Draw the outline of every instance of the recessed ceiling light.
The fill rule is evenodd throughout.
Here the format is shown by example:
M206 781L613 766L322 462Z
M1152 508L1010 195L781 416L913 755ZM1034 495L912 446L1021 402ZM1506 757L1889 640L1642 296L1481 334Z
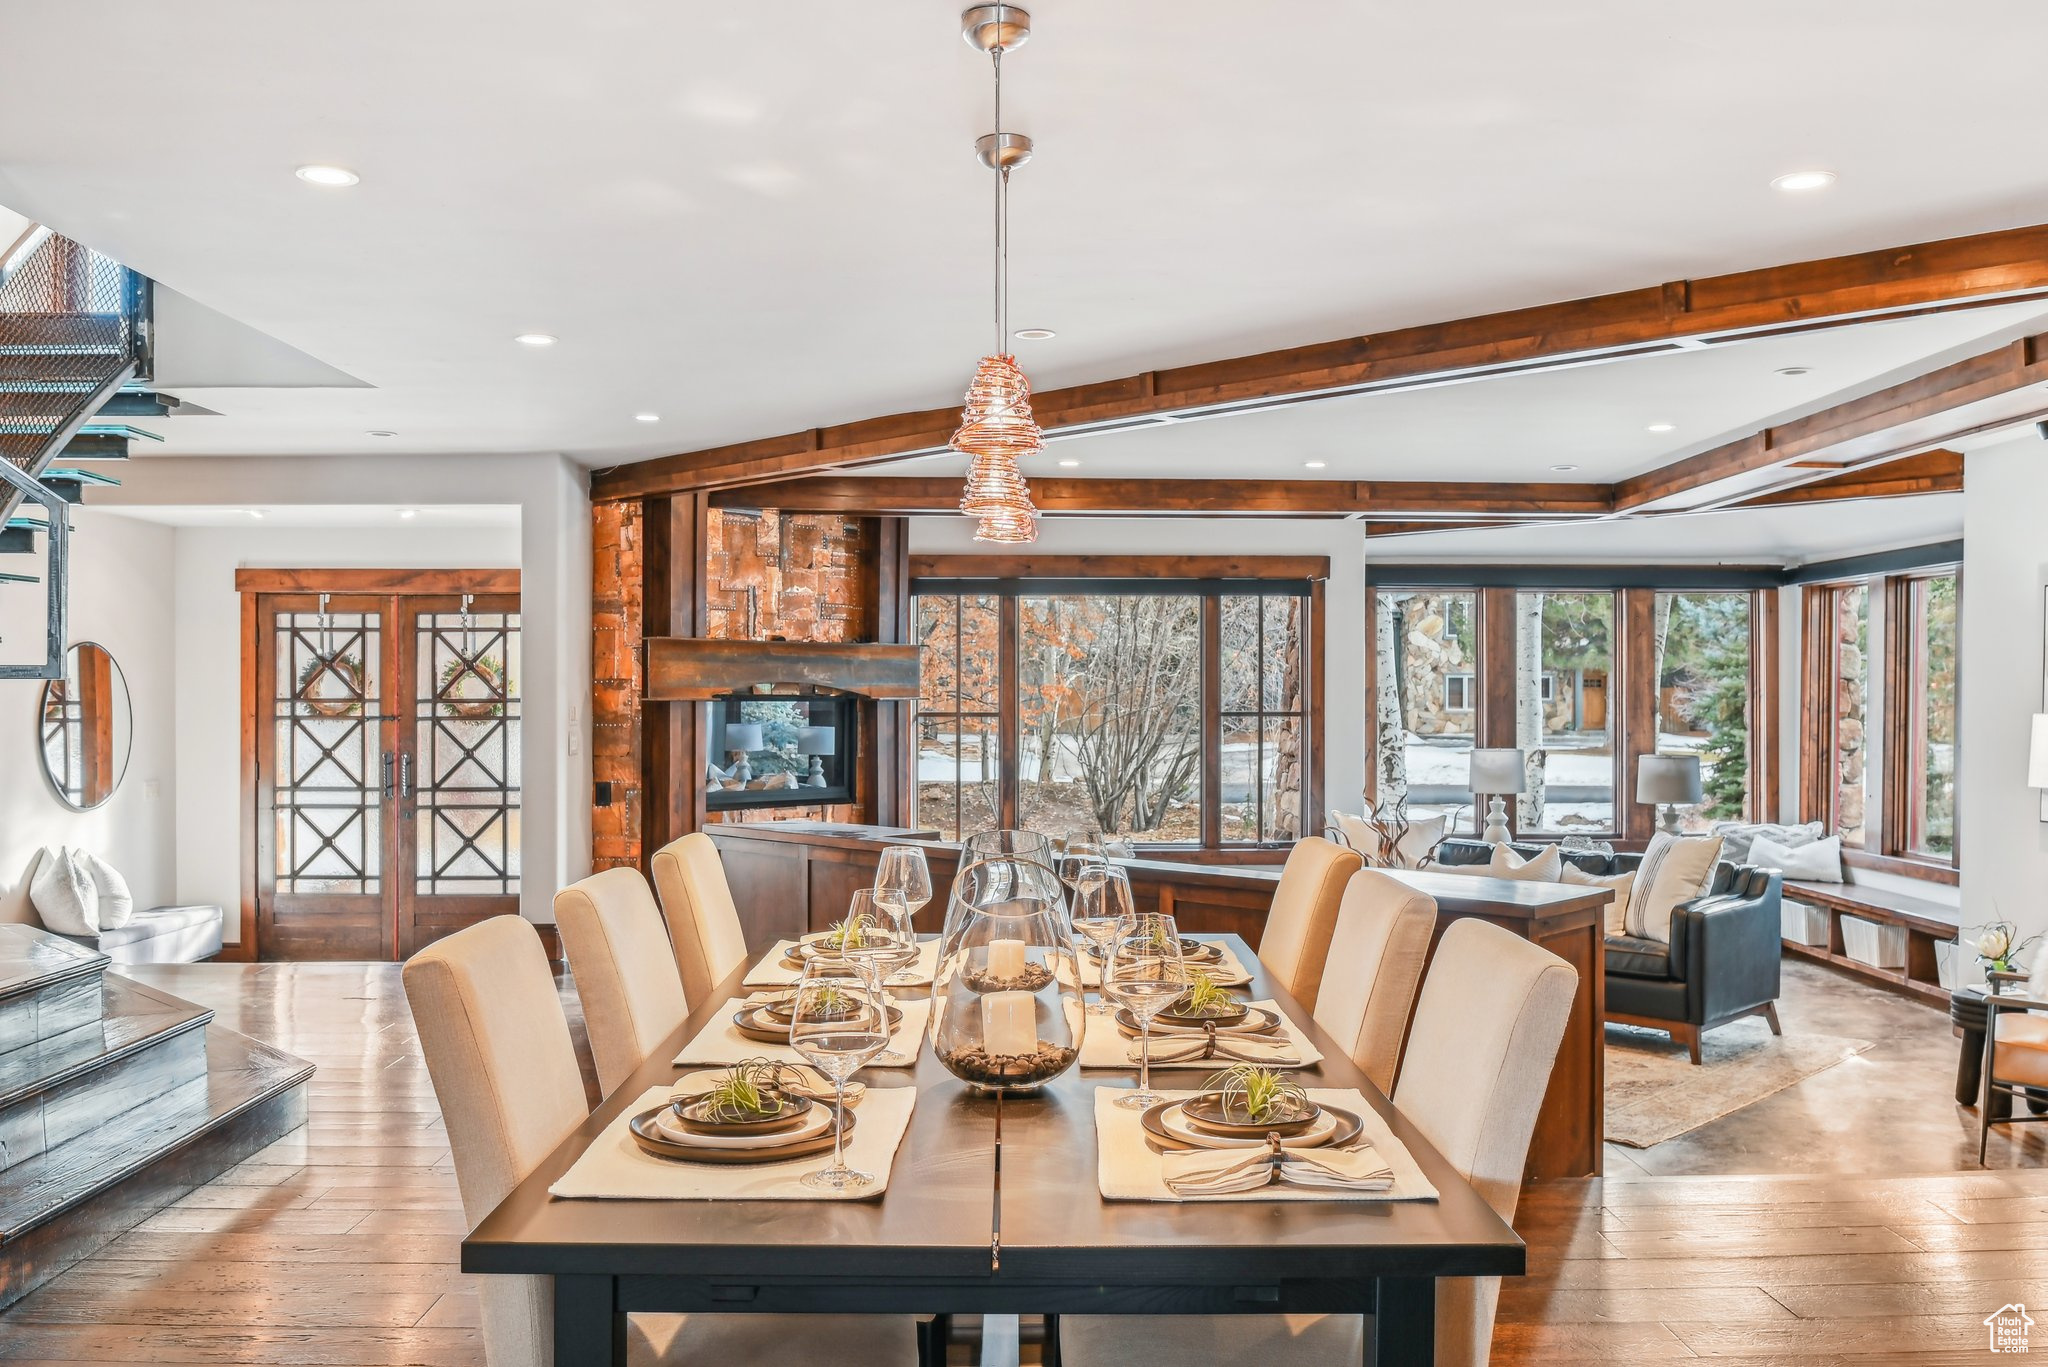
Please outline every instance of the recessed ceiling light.
M395 431L382 429L368 430L367 435L376 438L391 438L397 435Z
M1053 329L1035 327L1015 330L1014 336L1021 340L1048 340L1053 338L1057 335Z
M516 335L514 341L524 345L534 347L547 347L556 344L558 338L550 334L535 332L529 332Z
M1781 376L1792 377L1802 376L1810 373L1810 368L1803 366L1791 366L1778 369L1775 373Z
M1077 468L1082 464L1078 459L1061 459L1056 463L1063 468Z
M323 164L306 164L296 168L295 173L298 178L308 183L329 188L341 188L359 184L360 176L351 170L339 166Z
M402 520L409 520L414 519L417 515L417 510L411 509L401 509L397 515Z
M1327 462L1319 460L1311 460L1305 462L1305 468L1312 469L1321 469L1326 468Z
M1551 471L1560 473L1577 471L1580 467L1575 464L1555 464L1548 467Z
M1667 433L1675 430L1675 425L1667 422L1650 423L1645 430L1652 433Z
M660 421L660 415L650 412L641 412L634 415L634 419L639 422L646 423L654 423Z
M1834 172L1820 170L1807 170L1780 175L1771 181L1771 185L1778 190L1789 192L1801 192L1822 189L1834 184L1838 178Z

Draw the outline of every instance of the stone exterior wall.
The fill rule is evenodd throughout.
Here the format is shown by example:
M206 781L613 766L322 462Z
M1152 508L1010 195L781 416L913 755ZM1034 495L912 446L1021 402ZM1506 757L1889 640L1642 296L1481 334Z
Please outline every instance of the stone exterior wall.
M1400 660L1405 727L1418 735L1471 735L1476 723L1476 707L1453 711L1448 704L1448 676L1473 672L1474 663L1450 631L1446 595L1417 593L1407 597L1400 607Z

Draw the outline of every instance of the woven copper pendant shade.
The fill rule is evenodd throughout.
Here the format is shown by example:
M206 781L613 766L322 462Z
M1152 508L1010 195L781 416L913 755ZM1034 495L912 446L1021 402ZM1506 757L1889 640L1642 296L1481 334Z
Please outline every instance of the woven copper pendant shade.
M1029 410L1030 382L1011 355L994 355L982 358L965 398L962 423L951 439L951 447L973 457L960 506L962 513L982 519L975 539L1015 544L1036 540L1036 511L1016 461L1043 450L1043 437Z
M1035 541L1037 533L1037 520L1035 516L1010 509L980 517L975 534L975 541L1008 544L1028 544Z

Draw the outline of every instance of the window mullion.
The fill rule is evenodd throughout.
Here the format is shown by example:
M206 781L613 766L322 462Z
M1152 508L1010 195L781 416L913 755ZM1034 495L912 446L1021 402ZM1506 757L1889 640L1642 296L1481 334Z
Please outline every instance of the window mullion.
M1221 792L1222 726L1221 595L1213 591L1202 594L1200 601L1199 630L1201 659L1199 689L1200 773L1200 843L1211 849L1222 844Z

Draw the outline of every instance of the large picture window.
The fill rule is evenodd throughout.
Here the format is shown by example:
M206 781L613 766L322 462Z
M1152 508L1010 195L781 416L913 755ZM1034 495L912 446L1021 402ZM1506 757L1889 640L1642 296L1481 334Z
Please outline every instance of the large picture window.
M1906 685L1902 789L1905 796L1903 842L1906 853L1948 859L1955 853L1956 724L1959 586L1956 573L1911 578L1905 585L1906 631L1902 642Z
M1615 595L1607 592L1521 593L1516 597L1516 745L1522 749L1527 767L1527 791L1517 800L1517 830L1532 833L1608 833L1618 830L1615 803L1616 756L1613 699Z
M1479 649L1477 593L1386 589L1375 594L1375 634L1378 720L1378 789L1382 804L1404 794L1411 817L1447 813L1457 827L1459 814L1470 809L1470 766L1477 722Z
M1654 607L1654 632L1658 650L1656 751L1666 754L1691 754L1700 758L1704 803L1685 812L1685 828L1704 832L1715 822L1750 817L1750 742L1752 707L1752 596L1742 592L1658 592Z
M1310 830L1314 787L1311 669L1319 629L1314 586L1305 580L1243 581L1021 578L970 582L931 575L913 583L925 678L917 716L916 822L953 838L977 830L1017 825L1059 837L1093 829L1138 843L1206 847L1290 842Z

